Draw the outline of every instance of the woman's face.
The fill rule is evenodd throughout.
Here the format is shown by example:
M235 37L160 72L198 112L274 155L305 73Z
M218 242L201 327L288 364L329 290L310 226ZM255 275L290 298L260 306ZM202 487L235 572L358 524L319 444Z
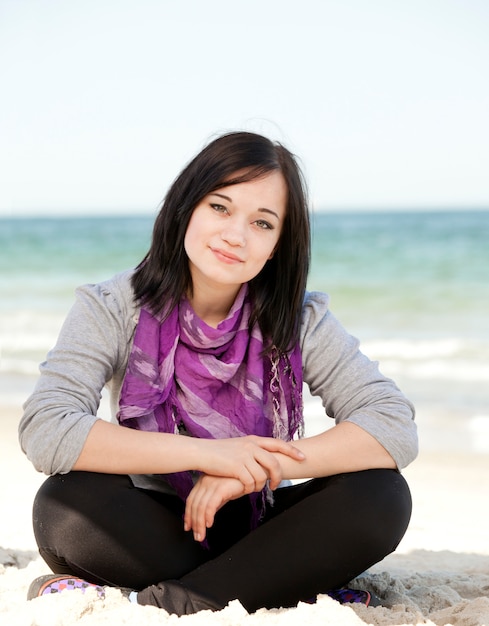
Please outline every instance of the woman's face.
M242 284L249 281L257 275L272 256L280 237L286 210L287 188L283 175L276 170L260 178L221 188L205 196L194 210L188 225L184 242L194 289L200 287L219 287L229 293L233 290L237 293Z

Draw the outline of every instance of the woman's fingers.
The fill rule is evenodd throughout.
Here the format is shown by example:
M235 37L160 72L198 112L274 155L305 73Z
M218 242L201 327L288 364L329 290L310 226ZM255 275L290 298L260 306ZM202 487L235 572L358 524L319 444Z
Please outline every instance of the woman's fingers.
M206 532L206 519L205 508L203 500L203 495L196 485L187 499L184 521L184 529L187 530L192 531L196 541L200 542L204 540Z
M283 478L282 468L278 459L273 453L279 453L284 454L296 460L301 461L305 459L305 455L297 448L293 444L278 439L259 437L250 437L256 443L257 447L255 454L255 462L264 469L270 482L270 487L272 490L277 488Z
M243 495L243 486L239 480L212 476L204 476L201 477L192 490L187 499L184 517L184 529L187 531L193 530L194 540L201 542L205 539L207 529L213 525L216 512L227 502Z
M304 453L291 442L288 442L283 440L270 437L263 437L251 436L248 438L255 440L260 447L270 452L276 452L284 454L299 461L306 459Z
M253 436L216 440L199 440L204 452L200 459L201 464L197 469L209 475L224 476L240 480L247 494L260 489L266 480L270 480L270 485L272 489L276 488L283 478L281 466L276 453L286 455L300 462L305 458L304 454L296 447L292 443L272 438Z
M249 462L243 468L241 475L237 477L243 485L245 494L249 494L261 490L269 478L269 472L267 469L266 464L262 464L256 459Z
M204 480L208 477L201 477L194 487L187 500L184 521L184 526L185 530L191 530L196 541L200 542L204 540L206 535L206 530L213 525L215 513L223 505L222 497L216 490L211 480Z
M260 470L265 476L265 483L268 478L270 487L273 490L277 488L283 478L281 465L274 455L267 451L263 450L258 450L255 457L256 463L256 473L260 475Z

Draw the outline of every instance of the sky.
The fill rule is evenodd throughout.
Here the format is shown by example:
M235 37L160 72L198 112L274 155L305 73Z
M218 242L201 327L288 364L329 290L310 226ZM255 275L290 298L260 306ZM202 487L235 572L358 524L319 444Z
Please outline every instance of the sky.
M489 2L482 0L251 0L244 2L217 0L0 0L0 216L154 213L178 172L205 144L221 133L233 130L257 131L285 144L298 156L308 182L312 206L314 210L489 208Z

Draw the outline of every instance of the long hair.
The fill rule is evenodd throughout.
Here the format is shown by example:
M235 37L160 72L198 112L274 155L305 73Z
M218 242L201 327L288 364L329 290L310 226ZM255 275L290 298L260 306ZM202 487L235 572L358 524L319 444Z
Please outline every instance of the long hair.
M192 292L192 283L184 241L187 227L194 209L206 195L222 187L254 180L274 171L281 171L287 186L287 204L280 237L273 257L267 261L260 273L249 282L252 307L251 323L258 323L270 349L274 347L281 352L289 351L299 338L301 313L310 261L310 226L305 187L302 174L294 156L283 146L257 134L246 132L233 132L219 137L204 148L181 172L170 187L155 221L150 249L133 274L132 284L136 300L149 308L154 314L169 313L185 295Z

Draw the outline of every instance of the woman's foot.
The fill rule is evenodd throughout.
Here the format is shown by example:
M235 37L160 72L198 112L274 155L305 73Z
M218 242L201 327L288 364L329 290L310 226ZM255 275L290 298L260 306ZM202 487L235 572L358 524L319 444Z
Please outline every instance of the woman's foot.
M95 589L99 597L105 597L105 591L103 587L88 582L78 577L66 575L58 575L53 574L49 575L45 575L35 579L31 584L28 591L27 598L29 600L46 595L63 592L69 590L81 590L83 594L88 589Z
M202 610L219 610L223 608L208 598L187 589L183 584L176 580L171 580L150 586L138 593L130 589L118 588L129 601L144 605L150 605L165 609L169 614L183 615L192 614ZM51 574L39 577L32 582L28 590L27 599L30 600L47 595L55 594L77 589L84 593L89 589L94 589L100 598L105 598L105 588L75 576Z
M327 591L324 594L335 600L341 604L354 603L361 603L367 606L375 607L376 606L381 606L381 602L379 598L373 594L364 590L345 588L340 588ZM318 600L316 596L308 601L308 603L314 603Z
M379 598L367 591L356 589L343 588L327 591L325 594L342 604L351 603L361 603L367 606L380 606L381 604Z

